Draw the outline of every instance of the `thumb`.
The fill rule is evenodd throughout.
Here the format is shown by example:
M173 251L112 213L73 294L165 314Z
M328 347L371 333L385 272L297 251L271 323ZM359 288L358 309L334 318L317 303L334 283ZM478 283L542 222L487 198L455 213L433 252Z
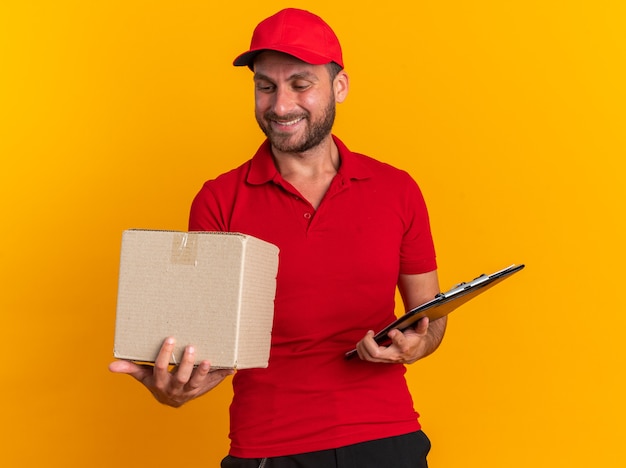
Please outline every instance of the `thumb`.
M152 373L152 370L129 361L122 360L118 360L110 363L108 367L109 371L115 373L119 373L126 374L130 375L138 380L143 380L147 375Z

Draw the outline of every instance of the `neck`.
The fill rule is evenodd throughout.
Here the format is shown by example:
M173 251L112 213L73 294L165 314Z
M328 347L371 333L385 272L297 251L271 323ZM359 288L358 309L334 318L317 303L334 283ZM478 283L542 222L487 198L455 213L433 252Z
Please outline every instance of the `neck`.
M340 165L339 151L330 134L321 144L305 152L299 153L286 153L277 151L273 148L274 159L278 169L283 178L287 181L317 210L333 179L337 173Z
M303 177L308 178L313 178L330 174L335 175L339 169L340 161L338 149L330 134L320 144L304 152L297 153L281 152L272 146L272 153L279 172L287 181L294 177L299 178Z

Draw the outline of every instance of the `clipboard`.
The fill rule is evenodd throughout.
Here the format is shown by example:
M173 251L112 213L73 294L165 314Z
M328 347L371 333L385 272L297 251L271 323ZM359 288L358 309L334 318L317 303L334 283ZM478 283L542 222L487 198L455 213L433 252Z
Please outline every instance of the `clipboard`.
M488 275L483 274L468 282L459 283L446 292L437 294L435 298L407 312L375 335L374 340L380 345L385 345L389 343L388 333L393 329L405 330L409 328L422 318L427 317L432 321L447 315L470 300L494 286L515 273L521 271L525 266L524 264L514 265ZM354 349L345 354L345 359L352 359L358 352Z

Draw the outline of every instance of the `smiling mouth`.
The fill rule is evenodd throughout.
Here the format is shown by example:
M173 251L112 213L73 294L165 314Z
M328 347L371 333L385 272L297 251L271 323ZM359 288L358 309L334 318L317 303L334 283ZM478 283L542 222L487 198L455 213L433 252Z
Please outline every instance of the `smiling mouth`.
M295 125L301 121L304 120L304 117L299 117L291 120L285 121L274 119L270 120L274 123L281 126L291 126Z

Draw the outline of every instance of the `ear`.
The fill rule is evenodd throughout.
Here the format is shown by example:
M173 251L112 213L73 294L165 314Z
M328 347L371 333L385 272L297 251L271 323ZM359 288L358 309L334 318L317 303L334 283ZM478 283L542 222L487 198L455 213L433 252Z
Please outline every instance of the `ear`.
M335 97L335 101L338 103L342 103L347 97L349 89L349 78L346 72L342 70L338 73L333 82L333 89Z

